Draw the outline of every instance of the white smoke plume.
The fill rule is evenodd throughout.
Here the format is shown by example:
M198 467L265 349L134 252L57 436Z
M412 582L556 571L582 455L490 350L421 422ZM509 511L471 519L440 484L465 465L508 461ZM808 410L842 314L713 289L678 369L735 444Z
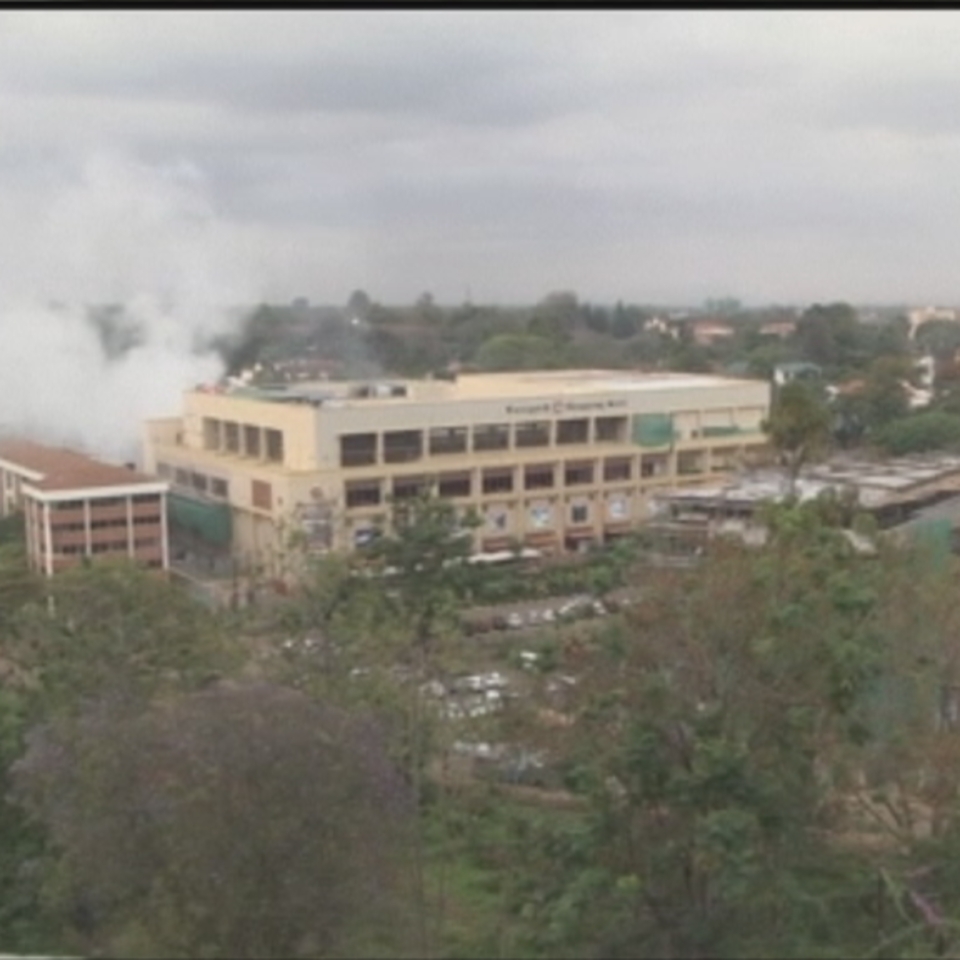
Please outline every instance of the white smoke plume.
M0 429L70 446L114 460L139 460L144 419L178 414L183 390L221 375L220 359L209 351L199 354L196 348L237 322L230 307L253 305L259 298L250 264L238 255L238 246L214 214L200 172L186 164L156 168L119 155L102 154L87 159L77 177L56 187L32 224L24 225L24 247L12 263L0 264ZM87 311L90 304L122 304L123 323L133 323L139 331L136 344L119 356L109 357Z

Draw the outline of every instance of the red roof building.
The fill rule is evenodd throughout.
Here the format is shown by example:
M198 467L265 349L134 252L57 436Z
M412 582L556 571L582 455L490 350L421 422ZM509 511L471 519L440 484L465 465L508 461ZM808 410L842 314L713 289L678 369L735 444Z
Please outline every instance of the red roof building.
M93 556L125 556L152 568L165 570L169 567L167 496L169 486L165 481L121 466L104 463L77 452L17 438L0 438L0 517L23 511L26 523L26 540L29 563L34 570L49 576Z

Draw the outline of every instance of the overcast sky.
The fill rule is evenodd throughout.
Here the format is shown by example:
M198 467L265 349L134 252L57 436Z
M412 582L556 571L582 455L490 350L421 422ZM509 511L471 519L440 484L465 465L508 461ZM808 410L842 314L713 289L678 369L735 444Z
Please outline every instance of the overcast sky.
M960 303L960 12L507 12L503 11L79 12L22 10L0 13L0 282L35 295L115 295L119 266L153 220L203 225L202 243L215 247L219 281L237 297L343 303L355 287L384 302L411 302L424 290L447 302L527 302L559 289L575 290L583 300L692 303L729 294L750 303L845 299L856 302ZM130 202L142 231L105 245L97 241L100 220L125 218ZM154 205L129 199L142 188Z

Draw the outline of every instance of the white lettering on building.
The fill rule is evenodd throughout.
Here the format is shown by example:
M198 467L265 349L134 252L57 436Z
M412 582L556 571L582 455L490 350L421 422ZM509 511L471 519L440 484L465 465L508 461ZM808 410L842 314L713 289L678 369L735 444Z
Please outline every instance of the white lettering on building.
M524 404L509 404L505 406L505 414L510 415L522 415L527 416L545 414L560 414L566 412L602 412L608 410L627 409L627 399L619 398L604 398L585 400L555 400L551 402L540 402Z

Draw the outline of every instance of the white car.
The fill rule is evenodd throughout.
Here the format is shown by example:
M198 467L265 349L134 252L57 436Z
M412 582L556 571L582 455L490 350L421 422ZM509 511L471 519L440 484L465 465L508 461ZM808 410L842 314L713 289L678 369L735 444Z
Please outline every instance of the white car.
M507 617L506 621L508 627L515 629L523 627L524 623L522 615L517 612L511 612Z

